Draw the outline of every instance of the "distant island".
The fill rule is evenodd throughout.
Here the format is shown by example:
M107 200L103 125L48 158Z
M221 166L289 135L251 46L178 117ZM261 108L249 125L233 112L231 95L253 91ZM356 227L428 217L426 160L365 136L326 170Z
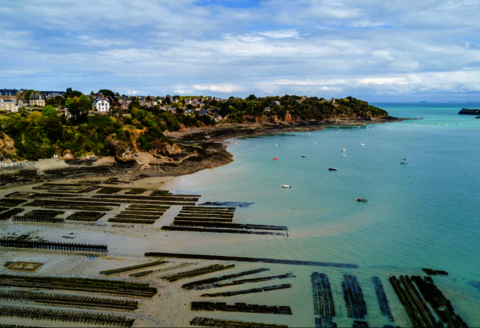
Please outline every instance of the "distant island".
M464 115L480 115L480 109L472 109L462 108L462 110L457 114Z

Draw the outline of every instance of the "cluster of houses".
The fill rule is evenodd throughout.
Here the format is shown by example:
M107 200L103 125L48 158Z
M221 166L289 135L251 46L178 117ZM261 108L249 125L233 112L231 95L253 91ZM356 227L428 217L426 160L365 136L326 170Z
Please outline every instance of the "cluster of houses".
M227 99L212 97L187 97L173 96L159 97L118 95L115 98L98 93L92 94L88 97L91 99L93 109L98 112L102 113L106 113L110 111L113 104L119 105L124 111L128 111L130 103L135 100L143 107L150 108L157 106L159 110L164 110L173 113L181 113L193 115L197 114L202 115L209 115L218 121L222 120L221 116L214 113L205 107L205 102L215 100L220 103L226 102ZM49 99L65 95L65 91L32 91L26 100L25 95L28 90L22 89L0 89L0 110L16 112L21 108L40 107L45 107ZM67 110L64 115L69 116Z
M17 112L19 108L25 108L37 106L40 107L44 107L48 99L54 98L57 96L62 96L66 93L62 91L39 91L31 92L30 96L26 100L24 96L27 90L21 89L0 89L0 110L4 110L13 112Z

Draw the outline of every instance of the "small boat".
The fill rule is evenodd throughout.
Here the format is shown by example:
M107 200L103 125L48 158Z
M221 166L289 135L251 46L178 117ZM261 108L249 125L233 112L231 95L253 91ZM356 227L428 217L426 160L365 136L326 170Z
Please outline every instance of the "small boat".
M406 161L402 161L401 164L408 164L408 162Z
M361 146L365 146L364 142L363 144L362 142Z
M338 169L333 167L329 167L329 169L327 170L332 171L338 171Z
M347 150L345 148L340 150L343 152L346 152Z
M272 161L278 161L278 158L276 157L272 159L274 160Z
M312 143L315 145L317 145L317 142Z
M405 156L404 161L408 161L410 159L406 157Z
M474 118L479 119L480 119L480 116L478 116Z
M345 154L340 155L343 157L344 157L348 156Z
M300 156L303 158L304 158L308 157L305 155Z
M368 202L368 199L364 198L357 198L356 201L361 202Z
M289 185L282 185L282 188L289 189L293 188Z
M277 147L280 147L280 145L278 144L274 145Z

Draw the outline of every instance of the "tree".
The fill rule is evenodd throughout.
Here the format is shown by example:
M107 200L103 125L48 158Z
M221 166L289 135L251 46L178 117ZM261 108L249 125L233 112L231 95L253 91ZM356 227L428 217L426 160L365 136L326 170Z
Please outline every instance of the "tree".
M71 113L75 121L79 121L82 116L87 113L90 109L83 103L78 102L74 102L70 105L69 109L70 115Z
M29 99L31 95L34 91L35 90L28 90L24 95L24 99L27 100Z
M78 103L80 101L79 97L76 96L72 99L74 103Z
M72 98L68 97L66 100L65 105L66 108L68 108L72 105L73 101Z
M59 116L58 115L57 110L52 106L48 105L43 109L42 114L43 116L51 118L55 118Z
M85 95L81 95L79 99L79 102L83 104L88 108L91 109L92 105L91 104L90 98L89 97Z
M46 122L45 129L48 137L51 141L55 143L57 141L62 137L63 133L63 126L59 118L48 118Z
M79 97L83 94L79 91L72 90L72 88L67 88L66 93L64 95L66 98L71 97L69 98Z
M112 91L107 89L102 89L97 92L100 93L105 96L107 96L114 97L115 95L116 94Z

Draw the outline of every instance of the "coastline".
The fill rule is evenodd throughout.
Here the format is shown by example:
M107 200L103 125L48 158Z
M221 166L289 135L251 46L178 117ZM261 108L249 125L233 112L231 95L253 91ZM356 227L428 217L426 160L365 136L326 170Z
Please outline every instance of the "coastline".
M0 187L30 184L59 179L113 177L121 175L123 179L128 176L129 181L153 177L174 177L192 174L207 169L211 169L228 164L233 161L233 156L227 149L226 140L255 135L262 135L266 134L315 131L334 126L361 126L369 124L377 124L392 123L412 119L398 118L388 116L374 119L342 119L319 121L312 121L293 123L280 123L224 124L212 127L192 129L175 132L166 131L165 135L181 148L181 154L168 156L154 155L147 153L136 153L134 161L126 162L117 161L113 156L99 158L93 157L71 161L60 159L46 159L35 162L30 162L27 167L4 169L0 170Z

